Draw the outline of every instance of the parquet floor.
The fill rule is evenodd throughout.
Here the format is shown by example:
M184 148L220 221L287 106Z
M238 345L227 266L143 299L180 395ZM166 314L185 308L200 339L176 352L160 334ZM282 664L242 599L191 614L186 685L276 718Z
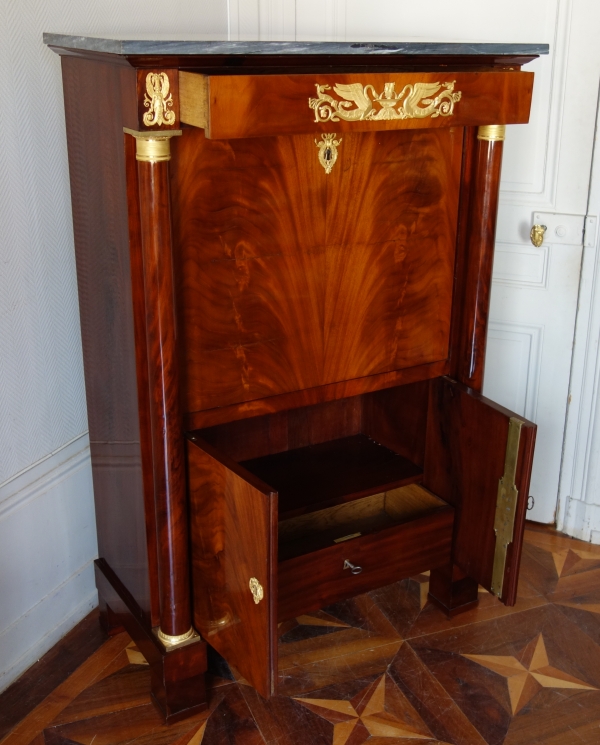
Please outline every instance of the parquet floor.
M166 728L149 700L149 667L125 633L108 640L1 741L3 745L360 745L435 743L457 745L537 745L600 745L600 548L572 540L547 529L527 529L517 606L509 610L483 590L478 608L450 620L427 601L427 575L421 575L280 625L280 695L267 703L219 658L211 660L210 711Z

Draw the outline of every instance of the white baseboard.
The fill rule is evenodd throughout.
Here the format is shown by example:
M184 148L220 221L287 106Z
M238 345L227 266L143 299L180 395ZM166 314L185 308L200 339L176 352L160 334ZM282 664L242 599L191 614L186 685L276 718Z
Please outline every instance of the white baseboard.
M600 505L592 504L571 497L567 501L563 522L560 526L560 529L575 538L596 544L600 544Z
M94 583L93 563L90 562L86 567L63 583L7 628L0 633L0 693L4 690L48 651L98 604L98 598ZM43 636L39 638L41 628L47 629ZM90 586L94 588L90 593Z
M7 687L79 622L97 603L92 562L97 555L95 521L88 436L83 434L0 485L0 691Z

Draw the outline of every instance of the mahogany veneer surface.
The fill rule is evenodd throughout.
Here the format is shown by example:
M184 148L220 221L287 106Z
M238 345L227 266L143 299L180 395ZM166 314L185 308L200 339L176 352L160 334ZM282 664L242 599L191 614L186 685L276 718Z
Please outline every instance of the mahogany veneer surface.
M202 131L187 130L173 143L172 184L178 198L174 206L175 263L179 273L178 299L182 324L183 396L186 410L192 412L444 360L448 355L458 197L463 132L461 128L412 132L344 134L337 165L328 176L318 161L314 136L300 136L223 142L206 140Z
M130 129L145 128L144 111L159 105L146 69L159 63L164 94L169 76L173 128L180 125L179 51L172 58L109 56L95 49L67 51L63 64L85 363L101 558L98 563L102 617L114 633L121 620L150 659L152 690L170 722L203 708L207 639L265 697L276 692L278 578L290 612L299 614L396 578L431 567L433 595L441 602L440 584L448 590L449 610L457 607L455 585L469 583L469 602L476 601L476 579L488 586L495 539L490 522L502 469L509 412L496 413L480 398L502 143L475 139L474 125L527 120L532 75L506 69L516 58L469 60L471 73L456 75L465 96L452 119L418 117L382 123L339 126L338 162L328 175L318 161L316 136L335 127L312 125L303 80L287 76L289 106L265 123L260 108L279 109L281 76L223 76L209 82L211 118L207 132L187 127L172 143L172 161L137 161ZM422 472L425 485L453 505L357 539L374 581L352 585L339 562L346 547L311 556L312 572L304 574L302 564L277 577L278 502L288 514L419 480ZM503 601L514 602L533 436L532 427L522 442L517 477L521 494ZM168 652L160 646L154 628L179 636L190 628L189 584L193 584L194 623L204 638ZM360 723L334 722L335 744L383 734L354 708ZM397 82L413 81L412 58L397 58L380 74L363 66L377 85L402 66ZM209 430L190 437L186 496L182 420ZM75 742L80 732L52 729L47 742ZM424 60L423 81L439 77L440 57ZM371 682L364 699L383 701L387 682ZM474 391L437 378L449 371ZM239 712L243 696L238 690L230 705ZM485 73L481 68L500 64L505 70ZM214 62L228 72L233 61ZM256 596L259 581L267 597Z
M149 620L157 618L156 546L152 486L148 489L148 469L151 465L150 444L147 425L149 404L145 378L145 322L140 323L140 264L139 247L135 239L136 209L128 211L128 195L134 204L137 197L132 195L131 173L127 173L132 143L124 142L123 123L132 124L131 97L120 92L135 94L135 72L114 65L70 58L62 60L63 78L81 328L99 551L134 595Z
M245 479L236 472L235 464L222 457L207 444L201 448L189 442L189 488L191 507L191 558L194 593L194 625L211 645L227 658L236 660L237 666L249 682L266 698L272 693L276 661L271 651L276 648L275 634L277 551L276 531L277 523L277 496L257 479ZM259 580L265 593L262 602L255 602L248 586L249 578Z
M414 73L378 73L371 71L367 74L346 74L305 76L248 76L243 87L231 76L210 76L208 83L210 93L209 98L208 137L223 139L258 136L336 131L340 133L371 131L375 128L390 130L475 125L485 121L497 123L524 123L528 121L534 74L529 72L511 73L496 72L494 76L478 73L457 73L421 72L419 82L439 85L454 82L454 90L462 92L460 100L456 103L451 117L440 116L423 119L419 117L401 119L349 121L317 122L307 102L317 97L316 85L327 85L326 94L336 96L331 89L338 85L350 84L373 85L379 95L391 78L395 84L395 92L398 96L406 87L414 84ZM408 87L407 98L411 95Z

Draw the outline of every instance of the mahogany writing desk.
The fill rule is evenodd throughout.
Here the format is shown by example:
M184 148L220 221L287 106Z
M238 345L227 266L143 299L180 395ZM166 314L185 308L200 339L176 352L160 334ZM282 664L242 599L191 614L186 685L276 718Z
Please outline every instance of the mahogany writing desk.
M534 77L520 67L548 49L542 45L218 43L214 42L129 42L46 35L46 42L62 55L62 61L90 436L100 555L96 572L103 621L111 632L124 625L151 664L153 697L169 722L205 707L206 643L214 647L267 698L277 690L277 622L431 569L430 599L451 614L474 605L480 583L507 604L514 604L536 426L481 396L497 202L505 124L527 123Z

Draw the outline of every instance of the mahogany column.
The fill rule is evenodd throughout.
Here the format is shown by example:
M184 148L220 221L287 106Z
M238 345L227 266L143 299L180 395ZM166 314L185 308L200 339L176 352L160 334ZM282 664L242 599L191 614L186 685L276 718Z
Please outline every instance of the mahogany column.
M457 380L480 392L482 390L497 216L505 125L486 125L478 128L475 150L468 162L470 189L465 197L468 201L468 214L464 252L462 285L465 289L454 356L457 361L454 370ZM430 579L429 598L451 616L478 603L478 586L476 581L467 575L455 563L432 571ZM456 515L456 521L460 521L462 517L459 510Z
M478 127L477 145L474 157L471 186L466 254L465 296L463 306L459 352L458 380L480 392L483 385L484 367L496 227L503 146L505 135L505 125L489 125Z
M156 523L157 527L160 616L159 638L168 648L184 642L195 636L191 623L189 585L188 537L184 449L179 393L176 347L169 181L170 137L181 133L177 131L135 133L138 174L148 357Z

